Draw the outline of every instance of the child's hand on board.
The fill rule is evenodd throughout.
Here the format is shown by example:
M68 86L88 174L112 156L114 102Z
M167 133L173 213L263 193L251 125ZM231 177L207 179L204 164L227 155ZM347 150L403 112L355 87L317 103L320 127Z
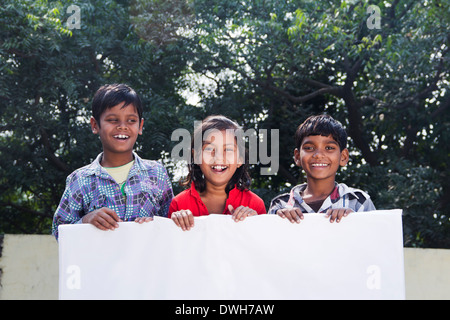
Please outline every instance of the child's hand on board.
M137 223L141 224L147 222L153 221L153 217L137 217L134 221Z
M235 210L232 205L228 205L228 209L230 212L232 216L232 219L237 222L239 221L243 221L246 217L257 215L257 212L254 210L248 207L242 206L237 207Z
M99 229L104 230L113 230L119 227L118 222L122 222L115 211L111 209L106 207L101 208L93 211L85 215L82 219L82 223L88 223L93 225Z
M174 212L171 214L171 218L175 223L178 227L180 227L183 231L190 230L194 225L194 217L191 211L189 210L179 210L181 211Z
M302 212L300 208L283 208L285 209L280 209L276 211L277 215L284 219L286 218L292 223L300 223L300 221L304 219L303 213Z
M333 223L335 220L338 224L342 218L348 216L351 212L355 212L352 209L348 208L341 208L337 209L328 209L325 215L326 218L330 218L330 222Z

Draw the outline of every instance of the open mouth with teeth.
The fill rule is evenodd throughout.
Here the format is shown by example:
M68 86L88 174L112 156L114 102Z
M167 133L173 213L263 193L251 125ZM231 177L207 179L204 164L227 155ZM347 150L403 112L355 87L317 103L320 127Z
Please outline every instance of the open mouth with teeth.
M130 138L128 137L130 136L121 134L119 135L112 136L116 139L122 140L126 140Z
M211 168L214 172L220 173L226 171L224 170L228 169L228 167L223 165L212 165Z
M314 167L318 167L319 168L324 167L328 167L329 165L330 164L322 163L314 163L310 166Z

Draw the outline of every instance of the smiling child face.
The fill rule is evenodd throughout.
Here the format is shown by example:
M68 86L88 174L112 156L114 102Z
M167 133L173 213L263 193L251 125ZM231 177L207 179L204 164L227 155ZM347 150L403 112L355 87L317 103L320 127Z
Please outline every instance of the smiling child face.
M202 149L202 161L199 165L205 177L206 182L218 186L223 186L225 187L241 164L235 135L233 130L226 130L222 131L214 130L215 131L204 138Z
M105 110L100 117L100 124L97 123L94 118L91 118L91 127L94 134L99 134L102 143L104 155L104 159L108 159L111 155L124 157L128 156L132 156L132 151L138 135L142 134L143 122L143 118L141 121L134 105L130 104L123 108L123 102L111 108ZM107 166L109 165L101 164Z
M300 150L296 149L294 153L295 162L298 166L302 167L305 172L308 179L321 180L325 180L334 179L339 166L344 166L348 163L349 155L348 151L346 148L341 151L338 143L330 136L312 135L304 138L300 146Z

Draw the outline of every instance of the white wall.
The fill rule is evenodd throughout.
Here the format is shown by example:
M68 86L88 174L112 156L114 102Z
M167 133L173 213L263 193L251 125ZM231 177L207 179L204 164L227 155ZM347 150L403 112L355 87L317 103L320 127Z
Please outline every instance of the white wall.
M0 299L58 299L58 246L54 237L47 235L4 235L2 250L0 258L0 269L2 272L0 278Z
M450 250L442 249L428 249L404 248L405 272L405 276L406 298L411 300L426 299L430 299L437 300L441 299L450 300Z
M21 299L58 299L58 246L56 241L51 235L4 235L2 250L0 258L0 300ZM406 299L450 299L450 250L438 249L426 249L404 248L406 295Z

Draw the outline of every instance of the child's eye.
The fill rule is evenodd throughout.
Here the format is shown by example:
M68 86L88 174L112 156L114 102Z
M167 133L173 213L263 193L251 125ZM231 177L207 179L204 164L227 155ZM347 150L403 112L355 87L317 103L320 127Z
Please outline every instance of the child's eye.
M335 150L335 147L333 146L328 146L327 145L326 150Z

